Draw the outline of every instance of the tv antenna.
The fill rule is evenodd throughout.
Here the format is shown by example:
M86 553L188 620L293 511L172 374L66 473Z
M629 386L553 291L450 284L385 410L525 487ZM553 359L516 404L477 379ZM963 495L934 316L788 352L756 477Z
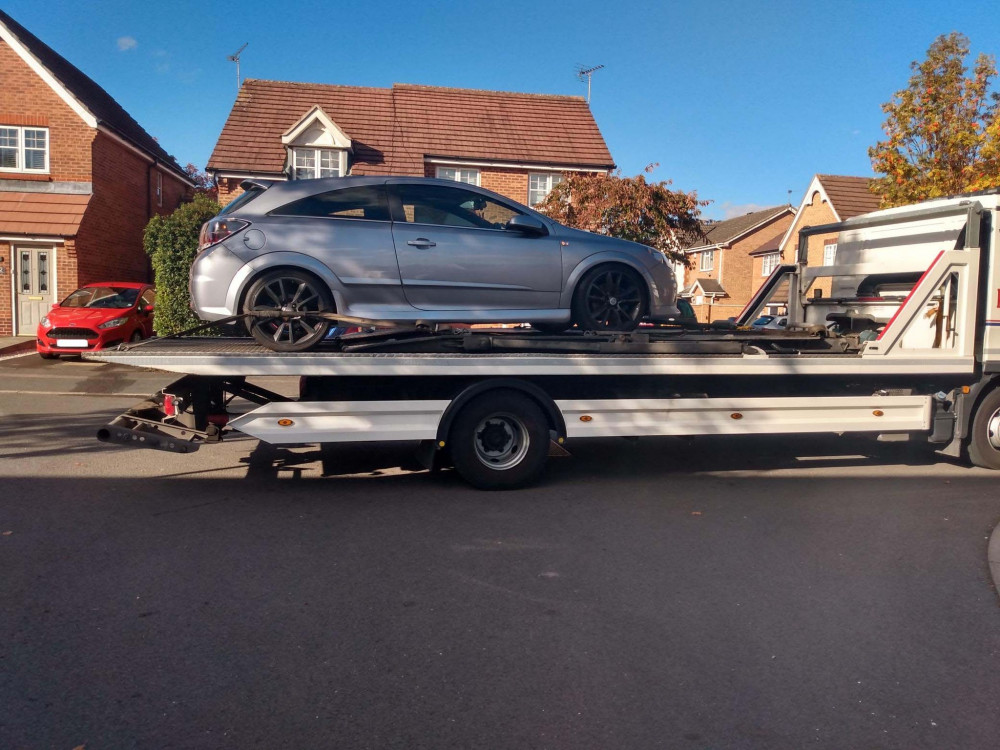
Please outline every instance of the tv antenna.
M238 92L241 85L240 66L240 57L242 53L248 45L248 43L244 43L236 52L231 55L227 56L228 60L236 63L237 90Z
M605 67L603 64L587 68L581 65L578 65L577 70L577 79L582 82L585 75L587 82L587 102L589 103L591 99L591 82L592 74L597 71Z

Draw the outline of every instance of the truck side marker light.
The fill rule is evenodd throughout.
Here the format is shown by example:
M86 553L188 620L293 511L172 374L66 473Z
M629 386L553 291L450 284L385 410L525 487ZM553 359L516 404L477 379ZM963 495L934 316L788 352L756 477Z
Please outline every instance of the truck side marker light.
M557 440L558 445L559 444L563 444L565 442L565 438L564 437L559 437Z
M586 422L585 423L593 421L593 417L589 415L583 415L578 419L582 422Z
M966 395L970 393L970 387L968 386L962 386L961 388L961 392Z
M884 412L881 410L874 410L872 414L876 417L880 417L884 416Z
M283 419L279 419L277 423L279 426L286 427L294 425L294 421L290 419L285 418Z
M730 415L731 418L735 420L739 420L743 418L743 414L738 412L735 412Z
M438 443L438 447L441 448L445 447L446 444L445 441L439 441Z

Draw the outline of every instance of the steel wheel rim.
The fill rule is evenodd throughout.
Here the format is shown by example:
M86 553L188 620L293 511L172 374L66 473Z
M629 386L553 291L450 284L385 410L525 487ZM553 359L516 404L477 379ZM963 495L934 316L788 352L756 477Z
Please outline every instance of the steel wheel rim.
M587 289L585 300L587 312L592 321L602 327L616 327L637 320L641 313L642 295L638 284L630 273L623 271L608 270L595 277Z
M997 408L990 417L987 423L987 433L988 441L994 450L1000 451L1000 408Z
M258 319L254 323L254 327L277 343L296 344L318 334L319 323L310 323L308 313L320 312L322 301L319 291L307 280L284 277L279 277L267 283L256 293L251 305L251 311L282 312L295 317Z
M477 458L484 465L496 470L506 470L520 463L528 452L530 441L530 436L527 428L520 419L510 413L496 413L488 416L481 420L474 430L473 439Z

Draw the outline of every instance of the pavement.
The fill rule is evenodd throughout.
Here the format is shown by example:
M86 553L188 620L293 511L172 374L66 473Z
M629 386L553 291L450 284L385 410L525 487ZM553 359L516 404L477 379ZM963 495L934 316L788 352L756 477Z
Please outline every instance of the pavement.
M35 348L35 338L32 336L20 336L16 337L0 337L0 358L20 353L33 351Z
M1000 501L995 474L910 447L828 437L577 442L568 458L553 460L538 486L511 493L478 493L449 472L425 473L402 444L273 447L238 437L184 456L98 444L95 428L174 375L77 360L48 361L29 355L0 362L0 600L0 747L162 747L567 748L765 748L772 750L867 748L996 750L999 716L1000 611L989 573L998 574Z

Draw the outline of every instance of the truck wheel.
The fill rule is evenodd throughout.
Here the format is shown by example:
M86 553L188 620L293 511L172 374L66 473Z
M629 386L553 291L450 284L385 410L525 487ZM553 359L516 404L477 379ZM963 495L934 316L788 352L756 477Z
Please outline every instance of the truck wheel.
M572 302L572 321L585 331L631 331L636 328L645 312L646 304L646 290L644 280L633 269L620 265L605 265L592 269L585 274L575 290Z
M290 313L327 312L333 310L333 302L329 291L325 285L310 274L293 269L279 269L266 274L254 282L247 293L243 309L245 313L256 311L280 311ZM289 352L305 351L322 341L330 326L329 321L304 315L297 318L247 318L247 326L252 336L260 344L274 351Z
M457 415L450 432L449 441L454 467L465 480L479 489L512 489L532 483L540 475L548 455L549 431L545 416L540 407L530 398L518 392L508 390L488 392L470 402Z
M971 433L968 442L968 455L971 462L977 466L996 470L1000 470L1000 389L995 389L987 394L978 406L973 420Z

